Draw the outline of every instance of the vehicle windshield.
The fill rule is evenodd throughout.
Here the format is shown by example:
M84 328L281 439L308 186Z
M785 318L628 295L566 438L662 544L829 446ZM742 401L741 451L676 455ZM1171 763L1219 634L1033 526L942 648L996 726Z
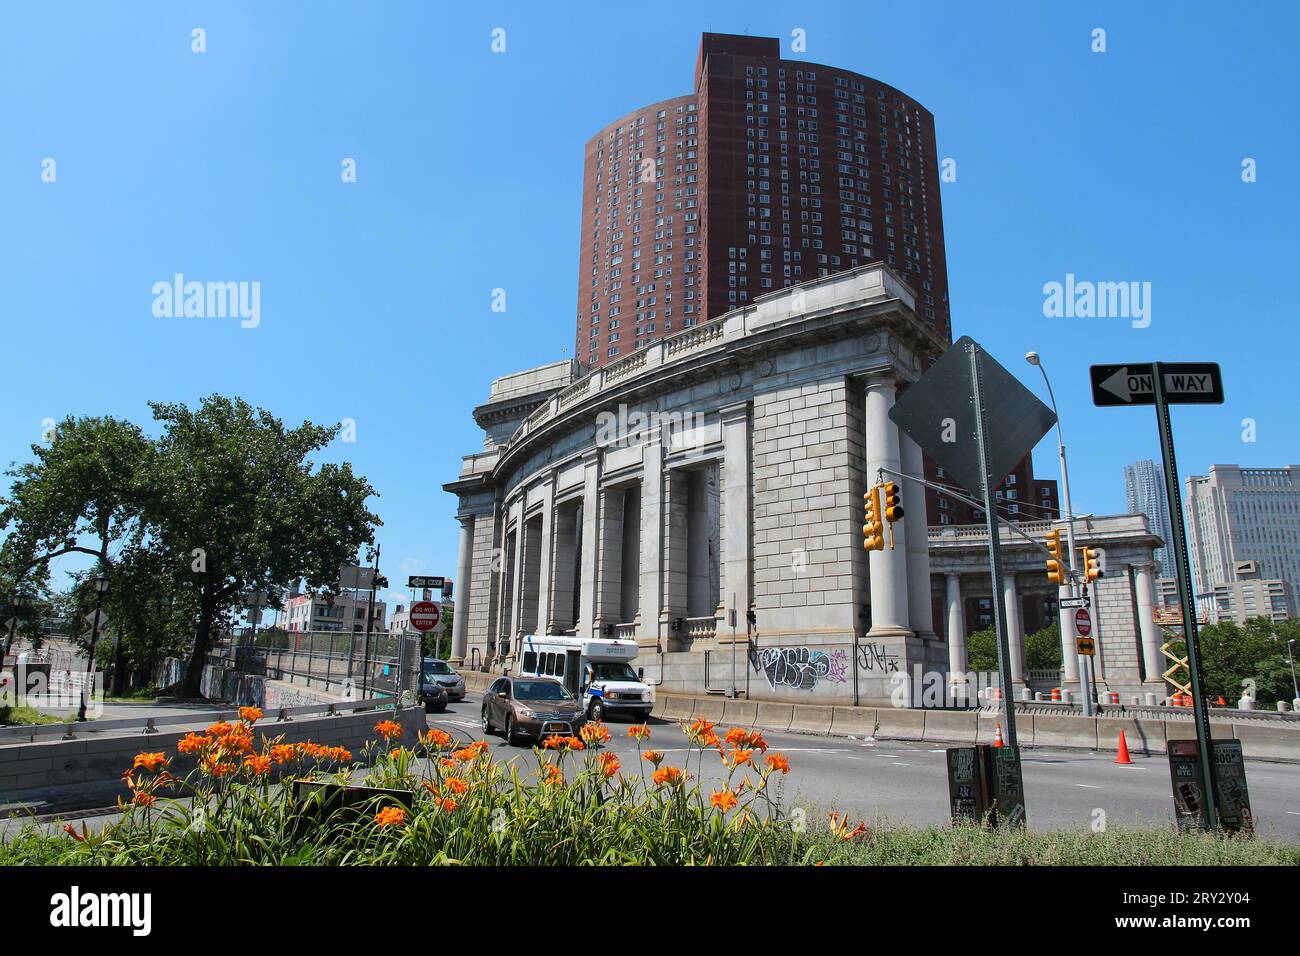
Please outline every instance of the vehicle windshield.
M616 662L596 663L592 662L594 680L608 680L639 682L640 678L626 662Z
M423 671L426 676L437 675L452 675L456 673L447 663L440 661L426 661L423 665Z
M567 689L560 684L552 681L534 680L515 680L514 685L514 698L523 701L570 701L574 699Z

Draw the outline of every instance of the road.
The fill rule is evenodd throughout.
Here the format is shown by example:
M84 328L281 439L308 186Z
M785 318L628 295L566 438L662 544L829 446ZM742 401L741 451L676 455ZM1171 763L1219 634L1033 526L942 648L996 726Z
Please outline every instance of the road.
M771 748L787 754L792 770L783 783L783 799L788 808L802 807L810 816L838 809L869 823L947 824L950 820L944 747L928 742L858 739L763 732ZM1134 754L1132 766L1115 765L1113 755L1072 750L1027 749L1022 761L1030 824L1039 829L1070 829L1091 827L1097 810L1104 811L1106 825L1166 825L1173 821L1168 763L1164 755L1148 757ZM1260 834L1300 844L1300 766L1247 760L1247 775L1251 804ZM463 738L480 739L480 695L471 693L464 702L450 704L446 713L428 715L428 723ZM678 724L652 720L649 746L666 752L669 764L683 761L689 744ZM625 771L636 772L636 744L626 736L626 723L611 723L610 749L619 754ZM489 737L495 757L520 762L527 769L535 759L529 747L510 747L499 737ZM717 759L704 761L704 785L715 785L725 777Z

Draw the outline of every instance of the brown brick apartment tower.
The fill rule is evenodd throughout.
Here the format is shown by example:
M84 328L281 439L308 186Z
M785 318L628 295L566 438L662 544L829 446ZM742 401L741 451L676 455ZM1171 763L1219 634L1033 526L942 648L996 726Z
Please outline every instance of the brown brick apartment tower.
M849 70L782 58L778 39L704 33L695 69L694 92L636 109L596 133L585 145L575 356L590 368L605 364L666 336L744 305L764 293L871 262L885 261L916 291L918 313L952 341L934 118L927 108L893 87ZM1028 458L1004 484L1005 501L1029 503L1020 520L1034 520L1056 505L1055 482L1034 481ZM972 519L969 507L928 494L931 523L963 523Z

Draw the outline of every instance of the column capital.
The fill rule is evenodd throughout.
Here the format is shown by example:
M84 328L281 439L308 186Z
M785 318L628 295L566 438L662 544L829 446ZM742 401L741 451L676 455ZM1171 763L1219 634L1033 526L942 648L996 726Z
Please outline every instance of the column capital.
M748 417L752 403L749 399L744 401L723 406L719 410L723 423L732 423Z
M886 387L887 386L896 390L901 380L893 369L885 368L856 373L852 377L862 384L864 388L870 389Z

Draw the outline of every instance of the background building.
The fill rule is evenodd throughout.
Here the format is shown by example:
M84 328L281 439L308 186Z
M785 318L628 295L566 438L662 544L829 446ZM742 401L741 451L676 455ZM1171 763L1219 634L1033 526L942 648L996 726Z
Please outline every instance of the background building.
M1236 583L1238 562L1255 562L1260 580L1278 579L1287 583L1290 594L1300 593L1300 465L1271 468L1244 468L1234 465L1211 465L1207 476L1187 477L1186 518L1194 587L1198 602L1208 611L1212 605L1216 585Z
M1240 561L1234 565L1235 581L1215 584L1212 593L1212 616L1215 621L1231 620L1241 625L1253 617L1265 617L1275 622L1283 621L1294 615L1293 593L1287 582L1280 579L1262 579L1257 561Z
M352 565L346 565L341 568L337 593L302 594L297 588L285 598L279 619L279 626L286 630L302 632L311 631L364 631L371 586L374 575L373 569ZM375 597L373 631L385 631L386 603Z
M952 342L934 118L926 108L894 87L851 71L781 57L778 39L705 33L700 44L692 93L657 102L628 113L591 137L585 148L575 356L586 370L608 364L665 337L748 304L762 294L874 262L886 262L916 293L916 315ZM998 488L1002 515L1015 521L1059 517L1056 482L1034 479L1031 459L1025 458ZM928 520L936 525L980 521L980 512L954 498L926 490ZM926 477L941 484L946 477L926 459Z
M1151 531L1168 544L1172 538L1169 516L1168 503L1162 468L1149 458L1124 466L1124 477L1128 514L1146 514ZM1165 547L1155 551L1158 575L1172 572L1174 568L1165 566Z

